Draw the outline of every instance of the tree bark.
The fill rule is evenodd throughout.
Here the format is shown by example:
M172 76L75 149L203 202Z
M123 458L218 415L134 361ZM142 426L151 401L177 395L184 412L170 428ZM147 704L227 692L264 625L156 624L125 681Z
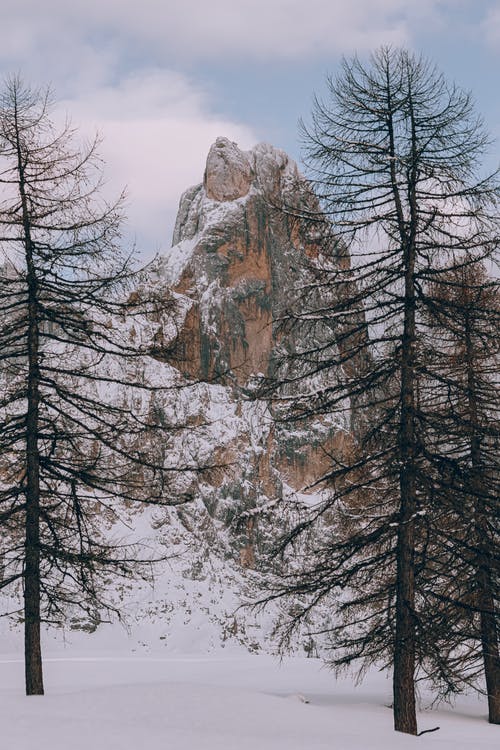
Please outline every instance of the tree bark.
M393 696L394 730L417 735L416 707L414 683L415 663L415 632L414 611L415 595L414 566L416 491L414 460L413 379L410 359L412 353L411 339L407 337L403 344L401 433L400 456L402 466L400 473L400 512L397 547L396 616L394 655ZM409 315L409 324L414 316Z
M484 507L483 494L481 450L480 446L475 365L475 354L471 324L467 313L465 319L465 334L467 374L468 413L469 425L471 460L473 476L474 497L473 498L476 534L477 554L477 565L476 578L478 590L478 606L480 613L481 642L487 692L489 723L500 724L500 659L496 611L494 600L489 546L487 542L488 534L488 526Z
M33 260L33 248L30 216L26 192L23 151L20 136L20 131L16 117L15 122L16 128L19 189L22 210L28 293L27 318L27 340L28 362L26 431L26 514L25 537L24 598L25 634L25 682L27 695L40 695L44 694L41 650L40 627L41 616L40 609L40 468L38 442L39 424L39 390L40 382L39 359L38 294L37 280Z
M38 330L36 318L36 299L32 298L31 283L30 285L28 340L29 361L26 457L26 523L24 588L25 610L25 674L27 695L40 695L44 694L40 636L40 498L39 471L38 432L39 397L38 338Z
M412 132L413 163L409 178L409 199L410 219L409 226L405 223L395 168L395 154L393 124L391 118L388 123L390 146L390 168L392 189L396 207L404 266L404 287L403 332L401 342L401 383L400 388L401 404L399 444L400 476L400 507L397 546L396 581L396 610L393 683L393 709L395 730L413 735L417 735L416 705L414 681L415 669L415 622L414 618L415 596L414 564L415 548L416 477L415 470L415 365L414 361L416 332L415 317L415 241L417 225L417 215L415 203L416 162L415 151L415 134ZM413 116L410 95L410 111Z
M491 573L487 560L483 559L478 572L478 579L480 594L482 600L480 605L481 611L480 615L481 621L481 638L488 703L488 719L491 724L500 724L500 662L497 623L494 601L492 596Z

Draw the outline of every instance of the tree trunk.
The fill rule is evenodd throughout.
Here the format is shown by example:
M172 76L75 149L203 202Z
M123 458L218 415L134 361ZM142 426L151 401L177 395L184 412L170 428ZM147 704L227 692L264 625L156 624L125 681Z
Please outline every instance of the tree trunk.
M481 449L479 434L479 425L475 363L475 353L472 330L468 314L465 315L465 331L469 433L474 495L473 499L476 531L477 557L476 577L478 589L478 605L480 612L481 641L488 703L489 723L500 724L500 658L498 638L497 619L493 594L493 588L489 546L487 542L488 538L488 527L483 498L483 491Z
M415 502L415 480L411 447L405 437L410 419L405 418L405 422L402 426L403 465L400 477L401 501L397 551L396 610L396 620L394 653L393 700L394 730L417 735L416 707L414 683L415 663L415 634L414 611L415 588L414 583L414 524Z
M40 562L39 539L39 502L36 493L28 489L27 494L24 588L25 616L25 679L27 695L40 695L44 694L40 636ZM33 481L33 466L27 473L32 475L32 479L27 479L29 486Z
M416 490L415 455L416 442L415 427L415 346L416 333L415 312L415 241L417 226L417 214L415 200L416 166L418 162L415 152L416 141L410 92L409 102L412 127L413 164L409 176L409 196L410 219L409 226L405 223L395 168L394 134L392 120L388 122L389 128L391 164L390 169L392 189L397 213L405 273L404 284L403 332L401 342L401 406L399 439L400 481L400 507L397 546L395 642L394 647L393 700L394 730L417 735L416 705L414 681L415 669L415 578L414 574Z
M488 714L489 722L493 724L500 724L500 663L497 624L494 601L492 596L491 573L489 566L481 565L478 575L480 592L482 596L480 617L481 621L481 638L488 703Z
M28 265L28 358L29 362L28 381L28 396L26 433L26 527L25 550L24 594L25 602L25 645L26 695L40 695L44 693L43 684L40 633L40 498L38 432L39 412L39 339L37 316L36 281L31 262ZM28 256L31 260L31 247Z
M27 695L40 695L44 694L40 633L40 469L38 442L39 426L39 390L40 382L39 359L38 296L38 284L33 259L33 246L31 232L31 224L26 193L22 147L16 113L16 123L19 188L22 208L28 294L27 335L28 367L26 427L26 516L25 539L24 594L25 635L25 682Z

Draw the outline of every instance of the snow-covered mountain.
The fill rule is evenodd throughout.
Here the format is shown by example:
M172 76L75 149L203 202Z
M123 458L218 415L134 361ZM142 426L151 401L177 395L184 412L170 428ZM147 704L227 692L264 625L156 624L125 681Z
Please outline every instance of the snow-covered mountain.
M174 464L181 459L213 466L208 472L183 474L181 491L193 496L193 501L179 510L157 510L153 513L158 542L177 557L157 579L157 592L163 591L156 604L145 604L144 614L163 622L165 641L174 642L179 616L186 622L210 621L212 641L238 640L251 649L273 648L269 638L278 607L264 616L267 624L260 632L255 615L237 605L256 596L269 551L280 534L296 519L302 504L315 502L318 491L307 489L327 469L330 454L343 451L350 432L344 415L331 415L306 426L275 424L268 401L255 397L255 383L278 373L283 352L299 346L300 328L284 334L282 321L298 285L305 278L307 262L319 254L319 226L299 217L318 213L319 207L308 183L300 176L296 164L283 152L263 143L246 153L226 138L219 138L209 151L203 183L187 190L181 198L172 248L159 258L144 283L150 296L152 284L158 297L170 295L173 313L148 321L137 335L150 337L152 355L143 376L151 383L170 379L183 387L157 398L156 408L164 410L166 424L176 423L190 426L168 440L167 459ZM318 333L328 342L334 338L330 327ZM177 571L172 595L172 564Z
M307 489L326 470L331 454L342 452L350 434L345 415L330 415L304 426L275 423L270 402L256 396L256 383L280 371L283 353L299 347L300 327L284 333L282 322L299 282L305 279L307 260L316 258L320 251L318 226L300 217L318 213L318 202L292 160L283 152L263 143L246 153L225 138L219 138L209 151L203 183L187 190L181 198L172 248L159 257L130 297L131 304L144 296L158 300L157 314L149 304L150 315L115 321L124 340L139 342L150 355L135 361L133 377L166 390L132 395L121 385L112 396L118 400L141 398L140 412L154 411L166 425L164 435L151 437L151 448L168 466L205 466L205 471L183 471L172 476L171 495L193 498L180 508L126 508L118 536L142 542L151 558L168 558L154 566L154 583L110 584L112 597L119 602L134 641L145 648L161 645L170 650L204 650L232 644L251 650L276 650L271 635L281 604L261 614L238 606L257 597L268 564L268 554L279 535L296 519L302 505L314 503L318 490ZM75 629L94 630L98 620L92 623L77 617L69 625ZM296 648L310 651L315 646L307 635L298 637ZM316 334L335 345L331 326ZM99 627L92 637L100 638L107 628Z

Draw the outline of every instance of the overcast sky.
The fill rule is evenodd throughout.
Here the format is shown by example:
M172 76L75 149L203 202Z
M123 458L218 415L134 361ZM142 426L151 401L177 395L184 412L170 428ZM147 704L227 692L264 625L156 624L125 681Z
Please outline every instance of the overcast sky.
M32 85L52 85L60 107L85 131L98 129L104 138L102 151L107 163L110 190L129 186L129 226L145 256L169 247L179 196L186 187L201 181L207 150L218 135L225 135L246 149L261 140L283 148L300 161L297 121L300 116L307 121L313 92L322 93L326 72L335 73L341 55L357 52L362 56L381 44L401 45L432 58L447 76L471 91L492 135L500 140L499 68L500 62L500 0L43 0L1 0L0 63L4 75L17 71ZM490 163L496 167L497 143Z

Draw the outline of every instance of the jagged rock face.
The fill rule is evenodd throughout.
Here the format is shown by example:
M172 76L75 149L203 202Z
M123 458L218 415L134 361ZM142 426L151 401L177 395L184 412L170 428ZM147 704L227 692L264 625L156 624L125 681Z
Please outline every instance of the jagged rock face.
M247 155L238 149L237 145L225 138L219 137L209 151L204 179L204 187L208 198L223 202L237 199L247 194L252 183L253 177L253 170Z
M243 567L253 568L287 525L287 510L279 504L282 498L297 497L307 485L313 485L328 469L331 453L340 455L349 441L345 415L325 415L322 420L300 425L274 424L269 404L262 400L246 398L258 375L272 377L281 365L281 351L292 351L303 343L297 330L287 338L280 323L291 302L291 291L306 279L305 261L317 258L323 246L318 227L297 219L297 215L319 212L317 200L293 161L283 152L263 143L244 153L230 140L219 137L208 153L204 182L187 190L181 198L172 248L157 264L157 281L160 297L169 286L178 312L172 336L172 325L165 326L160 319L150 322L155 330L151 354L181 372L193 386L192 397L184 404L170 404L169 409L179 415L187 408L190 418L197 419L203 453L214 469L194 479L188 490L203 505L209 518L226 530L234 559ZM318 334L321 341L332 342L332 328L327 325ZM195 525L202 516L197 509L190 522ZM188 441L189 451L195 451L197 437Z
M315 254L317 249L311 228L293 217L286 207L316 210L317 204L308 185L301 177L294 162L283 152L263 143L244 153L233 142L219 137L208 154L204 183L188 190L182 195L174 236L174 247L165 260L165 268L174 283L174 291L191 299L191 307L181 327L174 356L175 364L189 376L206 380L217 378L243 386L255 374L269 375L279 331L276 323L287 306L286 290L292 287L303 258Z

